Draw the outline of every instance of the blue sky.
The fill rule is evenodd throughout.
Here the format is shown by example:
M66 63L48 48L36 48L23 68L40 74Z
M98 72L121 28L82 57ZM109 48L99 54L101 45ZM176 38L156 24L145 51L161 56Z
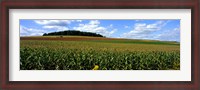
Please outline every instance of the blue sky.
M20 20L20 36L40 36L44 34L45 33L60 31L67 30L77 30L87 32L92 32L100 34L107 37L115 38L119 38L138 39L148 39L152 40L171 41L176 41L180 42L180 20L131 20L82 20L27 20L23 19L25 20Z

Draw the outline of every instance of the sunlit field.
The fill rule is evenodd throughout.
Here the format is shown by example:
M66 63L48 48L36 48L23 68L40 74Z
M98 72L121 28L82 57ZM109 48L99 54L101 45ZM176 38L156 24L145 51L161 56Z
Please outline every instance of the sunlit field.
M124 39L110 38L98 37L76 36L66 36L62 37L58 36L41 36L39 37L21 37L20 44L20 69L23 70L90 70L94 69L95 65L99 67L95 70L180 70L180 44L176 42L168 42L152 40L142 40Z

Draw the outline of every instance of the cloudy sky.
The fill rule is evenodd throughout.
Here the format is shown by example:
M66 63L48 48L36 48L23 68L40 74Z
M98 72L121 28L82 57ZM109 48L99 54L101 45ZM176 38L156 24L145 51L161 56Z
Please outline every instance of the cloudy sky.
M60 31L67 30L77 30L87 32L92 32L97 33L103 35L107 37L118 38L140 39L162 40L163 41L180 41L180 20L20 20L20 36L40 36L44 34L45 33Z

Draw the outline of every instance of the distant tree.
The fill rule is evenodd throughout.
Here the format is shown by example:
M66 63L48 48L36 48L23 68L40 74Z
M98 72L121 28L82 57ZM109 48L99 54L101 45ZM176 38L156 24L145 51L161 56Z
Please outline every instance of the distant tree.
M43 36L55 36L62 35L59 37L63 37L65 35L70 35L83 36L87 36L100 37L106 37L104 36L96 33L88 32L83 32L75 30L69 30L65 31L55 32L48 33L44 33Z
M43 36L47 36L46 32L45 34L44 32Z

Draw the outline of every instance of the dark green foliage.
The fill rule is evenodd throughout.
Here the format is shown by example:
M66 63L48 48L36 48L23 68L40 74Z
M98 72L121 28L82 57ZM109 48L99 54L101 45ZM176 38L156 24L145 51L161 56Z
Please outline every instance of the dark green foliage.
M73 30L69 30L67 31L54 32L50 33L44 33L43 36L52 36L65 35L69 35L82 36L87 36L100 37L105 37L99 34L88 32L84 32Z

